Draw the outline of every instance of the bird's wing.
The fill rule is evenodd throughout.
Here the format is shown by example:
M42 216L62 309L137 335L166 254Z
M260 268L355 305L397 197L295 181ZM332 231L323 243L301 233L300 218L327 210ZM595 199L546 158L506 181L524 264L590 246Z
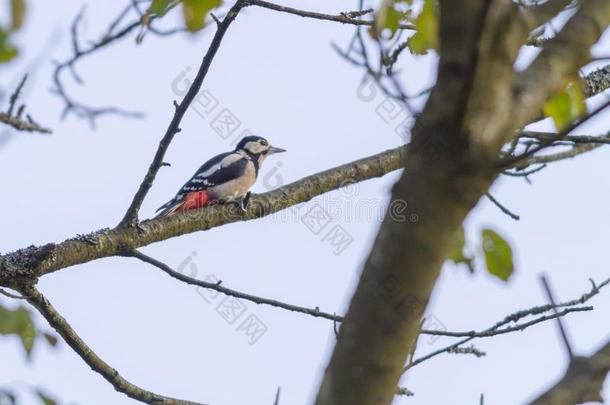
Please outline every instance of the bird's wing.
M205 163L182 188L181 192L188 192L205 190L213 186L225 183L242 175L245 171L248 161L244 156L238 153L230 152L216 157Z
M205 190L216 185L222 184L239 177L245 172L249 160L242 155L235 152L229 152L215 156L201 166L188 182L183 185L174 198L157 210L161 210L177 202L182 200L187 193L192 192Z

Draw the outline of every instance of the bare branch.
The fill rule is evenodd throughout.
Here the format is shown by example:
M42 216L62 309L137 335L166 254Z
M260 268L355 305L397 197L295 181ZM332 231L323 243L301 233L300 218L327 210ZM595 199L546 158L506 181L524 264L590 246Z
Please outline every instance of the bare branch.
M576 144L610 144L610 134L598 136L584 135L567 135L561 139ZM520 138L528 138L535 139L539 141L547 142L551 139L553 141L557 139L558 133L549 132L525 131L521 134Z
M80 60L107 47L112 44L126 37L133 31L140 27L145 28L156 35L164 36L185 31L181 29L167 31L160 31L150 26L157 16L148 16L146 25L143 25L141 12L137 4L143 0L132 0L118 15L110 24L103 36L97 41L92 42L85 48L81 48L78 31L78 27L84 14L84 7L77 15L71 26L71 35L73 54L69 59L57 63L53 76L54 87L52 91L64 101L64 111L62 115L64 117L71 113L75 114L77 117L87 119L93 128L98 117L105 115L117 115L132 118L143 118L142 112L128 111L115 107L94 107L88 106L72 98L65 87L62 77L63 70L68 70L78 84L83 84L83 80L76 74L75 66ZM131 10L135 10L139 17L122 28L116 30ZM175 7L174 3L170 8Z
M216 291L226 295L249 301L257 304L261 304L279 308L312 316L324 318L335 321L342 321L343 318L337 315L324 312L317 307L313 309L298 306L271 299L269 299L241 292L222 286L221 282L213 283L202 281L185 275L172 269L164 263L142 253L134 249L128 254L144 262L152 265L160 269L170 276L188 284Z
M303 17L354 25L359 26L372 26L375 22L371 20L362 20L358 18L373 11L371 10L357 11L347 12L343 12L338 15L332 15L315 12L306 11L284 6L261 0L246 0L246 4L249 6L256 6ZM402 24L398 27L402 29L413 30L417 28L411 24Z
M198 403L167 397L148 391L133 384L120 375L117 370L114 369L100 358L80 337L63 317L57 311L45 297L34 286L24 286L21 291L31 305L37 309L55 330L66 342L94 371L98 373L106 380L113 385L116 390L123 393L131 398L148 403L171 405L202 405Z
M587 97L591 97L601 93L609 88L610 88L610 65L607 65L590 73L583 78L585 85L585 94Z
M27 75L25 75L9 99L9 106L6 112L0 112L0 122L8 125L20 131L33 132L37 132L45 134L49 134L53 131L37 124L30 115L26 115L25 120L23 117L23 113L26 109L24 104L17 107L17 103L23 87L27 79Z
M536 324L560 317L572 312L589 311L592 307L573 307L585 301L581 298L567 303L539 306L517 312L508 316L490 328L479 332L472 331L464 332L455 332L439 330L432 330L422 329L420 334L437 336L478 338L489 337L523 330ZM185 275L173 269L164 263L138 251L134 250L124 255L131 256L160 269L170 276L185 283L214 291L258 304L268 305L274 307L315 317L331 320L335 324L344 320L342 316L321 311L317 306L313 309L289 304L276 300L253 295L237 291L223 286L221 281L214 283L199 280ZM551 311L556 311L555 315L543 316L522 324L516 322L525 317L539 314ZM591 292L587 293L587 300L598 293L600 289L610 282L608 279L598 287L594 287ZM558 314L556 308L570 307ZM505 324L513 322L517 323L509 327L502 328Z
M562 338L565 347L571 360L574 358L574 353L569 340L567 334L565 327L561 319L557 317L557 322ZM551 305L555 306L555 301L554 294L552 290L549 282L547 278L543 275L541 279L547 298L551 304ZM557 314L558 310L554 307L554 313Z
M9 298L16 299L26 299L23 296L11 293L3 289L0 289L0 294L1 294Z
M563 11L574 1L572 0L550 0L542 4L530 7L528 7L528 12L529 16L532 20L532 24L536 26L543 25Z
M487 191L486 195L490 201L500 209L500 210L511 218L515 220L520 220L520 219L519 215L515 214L502 204L494 197L488 192Z
M574 130L592 118L603 112L606 108L610 107L610 99L602 105L586 115L586 116L576 121L569 125L555 136L542 141L535 147L519 155L507 158L500 161L498 165L500 169L503 169L515 166L524 160L532 156L538 152L552 145L556 142L561 141Z
M577 156L594 150L598 148L604 144L601 143L594 143L590 144L581 144L573 147L569 150L552 154L544 155L539 155L533 156L525 160L518 165L520 166L528 166L538 164L545 164L560 161L567 159L573 158Z
M280 399L281 387L277 387L279 388L277 389L274 401L274 405L279 405L280 403Z
M486 356L486 353L478 349L473 345L471 345L467 347L454 347L448 350L447 353L454 354L470 354L478 358Z
M586 307L580 307L568 308L551 315L546 315L524 323L519 325L504 328L493 331L489 330L478 333L473 333L473 336L469 337L417 359L411 362L404 368L403 372L405 372L411 368L438 355L452 350L478 337L483 337L494 336L523 330L536 324L559 318L565 316L570 313L588 311L593 310L593 307L588 306ZM443 335L441 332L439 335Z
M590 306L581 306L599 293L602 288L610 284L610 278L597 285L590 279L592 286L591 290L576 299L558 304L548 304L516 312L506 317L489 328L480 332L471 332L463 333L447 332L439 333L440 336L467 337L466 338L440 349L426 355L408 363L403 372L421 363L439 355L455 349L476 338L488 337L520 331L537 324L551 320L560 318L570 313L588 311L594 308ZM529 316L542 314L553 310L554 314L544 315L519 324L518 321ZM556 311L560 308L564 308L562 311ZM505 326L512 323L516 323L511 326Z
M547 391L530 403L533 405L567 405L578 404L588 402L604 402L601 393L602 386L610 370L610 341L589 357L577 356L573 358L563 378Z
M87 56L92 54L125 37L132 31L140 26L140 20L134 21L115 33L112 32L119 24L133 6L129 4L110 25L107 31L99 41L91 43L86 49L81 49L79 41L78 26L84 14L84 8L78 13L71 27L71 34L73 54L70 58L62 62L57 62L53 75L54 88L51 90L62 99L64 103L64 110L61 117L66 117L70 112L81 118L87 119L93 128L97 118L103 115L112 114L135 118L140 118L144 114L137 112L127 111L114 107L90 107L73 99L68 93L61 78L64 70L69 70L77 83L82 84L82 80L75 71L75 66L78 61Z

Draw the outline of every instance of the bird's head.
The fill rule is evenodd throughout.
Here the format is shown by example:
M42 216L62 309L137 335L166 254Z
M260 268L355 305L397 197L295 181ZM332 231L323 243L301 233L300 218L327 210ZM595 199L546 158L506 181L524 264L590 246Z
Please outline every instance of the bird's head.
M284 152L286 150L272 146L270 144L265 138L257 136L247 136L242 139L236 146L236 151L242 151L254 156L263 157L273 154L278 153Z

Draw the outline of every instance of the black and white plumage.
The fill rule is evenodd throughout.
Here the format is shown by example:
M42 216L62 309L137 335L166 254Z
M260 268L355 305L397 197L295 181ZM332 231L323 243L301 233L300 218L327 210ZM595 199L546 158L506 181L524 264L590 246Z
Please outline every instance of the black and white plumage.
M217 155L202 165L187 183L183 185L174 198L157 210L162 212L158 216L166 216L178 212L202 207L211 203L222 203L232 201L240 201L249 194L249 190L255 182L261 165L268 155L285 151L285 150L271 146L266 139L256 136L243 137L236 147L234 151Z

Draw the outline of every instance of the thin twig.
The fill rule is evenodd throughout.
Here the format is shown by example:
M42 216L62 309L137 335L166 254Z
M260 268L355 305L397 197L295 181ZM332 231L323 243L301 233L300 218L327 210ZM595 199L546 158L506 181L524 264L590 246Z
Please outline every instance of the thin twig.
M397 396L403 396L410 397L415 395L414 393L407 388L405 387L398 387L396 393Z
M581 144L577 145L566 151L561 152L552 154L541 155L533 156L525 160L523 164L528 166L536 164L545 164L564 160L569 159L594 150L599 148L604 145L601 143L593 143L591 144Z
M587 307L568 308L555 314L540 317L528 322L516 326L495 330L491 330L491 328L485 331L477 333L473 332L472 336L463 339L455 343L435 351L427 355L421 357L409 363L403 370L404 373L409 369L440 354L447 352L468 342L476 338L483 337L489 337L523 330L536 324L544 322L564 316L570 313L590 311L594 308L589 306ZM449 333L438 333L438 335L445 336L452 336L464 335L459 333L455 334Z
M241 292L222 286L221 283L214 283L202 281L185 275L179 272L174 270L164 263L142 253L136 250L127 253L127 254L152 265L163 271L170 276L188 284L216 291L224 294L230 296L249 301L258 304L262 304L284 309L290 311L301 313L315 317L319 317L339 322L343 321L343 317L321 311L317 307L312 309L294 305Z
M454 354L470 354L478 358L486 356L486 352L484 352L478 349L473 345L471 345L467 347L454 347L448 350L447 353Z
M50 129L43 127L34 121L34 120L28 113L23 119L23 114L25 110L25 104L18 106L17 102L27 79L27 73L22 79L15 90L9 98L9 106L6 112L0 112L0 122L8 125L20 131L32 132L36 132L44 134L49 134L52 132Z
M509 176L516 177L526 177L542 170L548 165L544 164L540 165L540 166L530 170L524 170L516 172L504 171L502 171L502 174Z
M0 288L0 294L1 294L7 297L15 299L24 299L26 298L20 295L11 293L5 290Z
M567 334L566 330L561 318L556 318L557 322L565 348L568 354L570 359L574 359L574 353L569 340ZM551 305L555 306L555 301L554 295L549 282L545 275L541 275L541 282L543 285L547 298ZM556 315L557 313L557 308L555 307L553 310Z
M277 387L279 388L277 389L274 401L274 405L279 405L280 403L280 399L281 387Z
M343 12L338 15L333 15L307 11L280 5L261 0L246 0L247 6L256 6L303 17L321 20L331 21L359 26L373 26L375 22L371 20L363 20L355 18L368 13L361 14L364 12L362 11ZM402 29L415 30L415 26L411 24L400 24L398 28Z
M610 144L610 134L597 136L585 135L568 135L562 138L564 140L576 144ZM523 131L519 138L528 138L535 139L539 141L543 141L556 140L558 134L551 132L527 131Z
M144 114L134 111L128 111L115 107L91 107L75 100L69 95L62 80L62 73L65 69L71 72L76 83L83 84L83 80L76 74L75 66L78 61L105 48L123 38L142 25L141 12L137 6L141 0L133 0L129 5L125 7L111 23L102 37L97 41L93 42L85 48L81 48L79 41L78 27L84 15L84 8L78 13L71 26L71 35L73 55L65 61L57 63L53 75L54 87L51 91L64 101L64 110L61 117L65 117L71 113L78 117L87 119L93 128L97 118L104 115L117 115L132 118L141 118ZM163 36L185 31L183 29L173 30L164 32L150 27L150 23L158 16L149 16L147 29L157 35ZM115 31L131 10L136 10L139 16L136 20L129 23L119 30Z
M415 366L434 357L459 347L476 338L485 337L489 337L523 330L537 324L562 317L570 313L589 311L594 308L590 306L577 306L585 303L600 292L602 288L610 284L610 278L597 285L591 280L592 285L591 290L583 294L578 298L573 300L554 305L548 304L516 312L507 316L502 320L483 331L479 332L453 332L437 331L440 333L429 333L441 336L464 337L464 339L430 353L415 360L408 363L403 370L403 373ZM549 315L544 315L523 323L510 326L505 326L511 323L515 323L527 316L538 315L552 310L556 312ZM565 308L561 311L556 311L559 308Z
M494 197L488 192L485 194L492 203L497 206L500 210L511 218L515 220L520 220L520 217L512 212L507 208L503 205Z
M111 24L109 29L99 41L93 43L85 49L80 48L78 33L78 26L84 14L84 8L77 15L71 26L71 31L73 55L64 62L57 62L53 75L53 79L54 87L51 91L64 101L64 109L61 118L65 118L69 113L73 113L78 117L87 119L92 127L95 127L96 120L99 116L111 114L134 118L139 118L144 115L139 112L127 111L114 107L104 107L96 108L87 106L73 99L67 92L61 77L64 70L69 70L77 83L82 84L82 80L77 74L75 70L75 64L81 59L102 49L126 36L135 29L141 25L139 20L133 22L112 35L111 32L124 16L125 10L120 13L118 18Z
M592 290L576 300L554 305L544 305L522 310L508 316L490 328L479 332L474 331L458 332L422 329L420 333L426 335L453 337L466 337L470 339L495 336L523 330L531 326L574 312L591 311L592 307L573 307L576 305L584 303L599 292L601 288L610 283L610 278L597 286L593 285ZM227 295L256 303L275 307L333 321L334 327L338 323L344 321L344 317L322 311L317 307L313 309L294 305L241 292L222 286L222 282L213 283L200 280L187 276L173 269L164 263L136 250L125 252L125 255L134 257L142 261L153 265L172 277L191 285L213 290ZM542 316L521 324L517 324L509 327L501 327L512 322L516 322L525 317L544 313L557 308L567 308L557 314ZM462 344L458 343L456 347Z
M584 117L567 126L566 128L561 131L554 137L543 141L537 146L519 155L501 160L498 165L500 169L504 169L512 167L518 164L527 158L532 156L536 153L547 147L551 146L554 142L563 140L563 138L567 136L571 132L589 120L602 112L608 107L610 106L610 99L602 105Z

